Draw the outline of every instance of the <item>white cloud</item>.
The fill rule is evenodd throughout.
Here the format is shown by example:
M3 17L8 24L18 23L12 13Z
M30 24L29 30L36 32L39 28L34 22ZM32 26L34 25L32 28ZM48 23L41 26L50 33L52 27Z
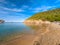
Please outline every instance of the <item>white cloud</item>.
M32 10L32 11L37 13L38 12L42 11L46 11L51 8L56 7L54 6L43 6L41 7L37 7Z
M22 5L21 9L28 9L31 8L27 5Z
M4 8L2 9L7 10L17 12L24 12L24 10L22 9L12 8L14 9L8 8Z
M4 11L2 6L1 8L0 6L0 14L8 14L9 12L8 11Z
M8 12L4 11L0 11L0 14L8 14Z
M25 5L21 6L24 8L28 8L30 6Z
M43 9L38 7L34 9L33 12L38 12Z
M40 7L36 8L34 9L36 10L41 10L43 8L38 8Z

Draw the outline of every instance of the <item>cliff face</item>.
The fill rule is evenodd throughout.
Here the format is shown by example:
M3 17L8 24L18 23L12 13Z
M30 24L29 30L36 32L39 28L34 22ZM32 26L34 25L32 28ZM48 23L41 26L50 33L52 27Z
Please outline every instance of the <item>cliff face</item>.
M5 21L4 20L0 20L0 23L4 23Z
M48 21L38 20L26 20L24 23L28 25L35 25L46 24L50 24L52 22Z

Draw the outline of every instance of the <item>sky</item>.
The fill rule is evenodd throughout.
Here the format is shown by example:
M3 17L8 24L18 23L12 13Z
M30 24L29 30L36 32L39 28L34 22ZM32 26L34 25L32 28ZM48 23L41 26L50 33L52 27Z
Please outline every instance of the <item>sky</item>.
M37 13L41 12L46 11L57 8L60 8L60 0L0 0L0 19L5 20L7 22L22 22L36 13Z

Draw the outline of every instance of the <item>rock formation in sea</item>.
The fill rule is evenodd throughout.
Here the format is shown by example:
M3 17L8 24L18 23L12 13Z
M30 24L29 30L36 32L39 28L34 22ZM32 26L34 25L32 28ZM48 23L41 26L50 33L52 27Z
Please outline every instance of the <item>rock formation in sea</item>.
M4 20L0 20L0 23L4 23L5 21Z

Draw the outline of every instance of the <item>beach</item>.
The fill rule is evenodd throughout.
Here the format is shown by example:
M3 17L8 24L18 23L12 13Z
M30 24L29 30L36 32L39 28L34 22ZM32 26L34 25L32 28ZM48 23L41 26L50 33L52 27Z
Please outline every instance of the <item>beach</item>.
M14 39L5 42L7 42L1 43L1 45L59 45L60 44L60 25L58 25L54 23L51 23L52 24L46 25L45 23L44 26L43 25L39 27L40 29L38 31L37 30L34 32L34 34L24 34L22 35L21 36L19 35L19 36L14 37ZM40 27L41 27L41 28Z

